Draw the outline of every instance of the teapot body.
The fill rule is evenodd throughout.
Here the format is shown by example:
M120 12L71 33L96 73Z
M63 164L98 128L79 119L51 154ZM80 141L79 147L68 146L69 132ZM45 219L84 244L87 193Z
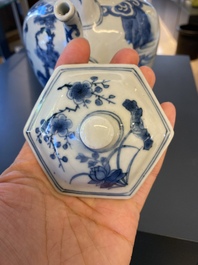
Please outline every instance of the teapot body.
M68 28L67 22L62 22L56 14L55 9L57 2L54 0L39 0L30 10L24 22L24 26L23 30L25 47L35 73L40 83L44 86L53 72L54 67L57 60L67 43L72 39L80 36L85 38L89 41L91 49L90 63L109 63L114 54L119 50L123 48L133 48L140 54L140 65L145 65L152 66L153 61L156 53L159 37L159 25L157 13L153 7L145 1L131 0L69 0L65 0L67 12L69 7L73 6L77 13L76 18L73 16ZM60 6L63 6L63 0L61 0Z

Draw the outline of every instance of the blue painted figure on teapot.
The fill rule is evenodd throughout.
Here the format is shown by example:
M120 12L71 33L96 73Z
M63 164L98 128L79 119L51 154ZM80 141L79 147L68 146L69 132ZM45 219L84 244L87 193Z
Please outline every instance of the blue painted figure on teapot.
M154 8L147 1L135 0L43 0L39 0L30 10L24 22L23 35L24 33L24 41L28 56L32 64L35 73L40 83L44 86L48 80L52 73L56 62L59 56L69 41L78 37L84 37L89 41L91 49L90 63L108 63L116 52L123 48L133 48L140 54L140 65L145 65L152 66L153 61L156 53L159 37L159 28L158 17Z

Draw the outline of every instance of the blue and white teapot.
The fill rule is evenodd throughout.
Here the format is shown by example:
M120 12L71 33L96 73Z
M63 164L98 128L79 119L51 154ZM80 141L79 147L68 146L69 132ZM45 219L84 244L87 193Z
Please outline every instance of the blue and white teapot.
M140 54L140 65L152 65L157 49L159 38L159 25L157 13L150 3L146 1L136 0L43 0L39 0L29 11L24 23L23 33L24 35L24 43L26 47L27 53L39 82L44 86L48 80L52 73L56 62L59 56L69 41L77 37L84 37L89 41L91 49L90 63L108 63L116 52L123 48L133 48Z

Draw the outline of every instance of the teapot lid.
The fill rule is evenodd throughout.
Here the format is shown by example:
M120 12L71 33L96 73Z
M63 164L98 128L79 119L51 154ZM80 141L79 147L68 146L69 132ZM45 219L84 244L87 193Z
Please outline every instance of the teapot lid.
M49 179L58 191L68 195L118 198L127 198L132 196L140 186L148 175L173 137L173 130L158 101L138 67L134 65L114 65L82 64L78 65L68 65L60 66L55 70L41 94L24 128L24 134L41 166Z

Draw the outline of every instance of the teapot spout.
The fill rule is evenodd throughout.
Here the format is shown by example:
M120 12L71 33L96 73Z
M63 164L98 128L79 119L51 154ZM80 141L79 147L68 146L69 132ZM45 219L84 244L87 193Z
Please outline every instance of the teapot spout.
M64 24L66 35L66 39L67 43L73 39L77 37L83 37L83 32L81 20L79 15L74 5L68 0L58 0L55 4L54 9L54 13L56 17L59 21L63 22Z

